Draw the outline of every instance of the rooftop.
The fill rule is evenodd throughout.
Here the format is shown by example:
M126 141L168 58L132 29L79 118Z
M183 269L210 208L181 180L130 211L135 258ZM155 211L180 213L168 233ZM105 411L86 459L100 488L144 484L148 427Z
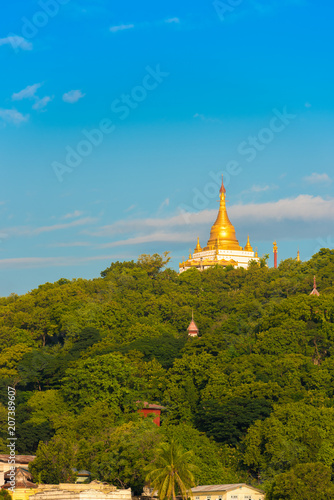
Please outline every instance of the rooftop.
M235 489L240 488L244 486L250 488L251 488L262 493L262 490L246 484L247 483L239 483L235 484L228 484L212 485L208 485L198 486L190 489L193 493L208 492L212 491L210 492L226 491Z
M36 457L37 456L29 455L16 455L15 460L17 464L27 464L33 461ZM10 455L6 454L1 454L0 457L0 462L3 462L8 463L8 458L9 460Z

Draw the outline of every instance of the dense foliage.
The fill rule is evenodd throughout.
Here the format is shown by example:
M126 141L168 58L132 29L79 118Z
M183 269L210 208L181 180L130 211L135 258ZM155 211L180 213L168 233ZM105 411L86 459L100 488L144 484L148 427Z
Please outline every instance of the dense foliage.
M35 481L55 483L73 480L74 470L88 469L94 478L132 489L139 494L145 482L145 471L158 455L156 451L175 441L192 454L196 484L248 482L268 489L269 498L295 498L293 491L302 485L319 497L319 481L331 492L334 455L334 250L323 249L305 263L290 259L283 261L277 270L252 262L248 270L216 267L199 273L195 268L179 275L167 267L167 256L141 256L137 262L115 262L95 280L60 280L53 284L47 283L25 295L0 299L0 374L1 378L0 429L0 452L6 453L6 385L16 386L18 453L38 455L31 468ZM164 405L161 428L138 414L137 409L145 401ZM188 338L186 330L193 311L201 335L197 338ZM310 296L314 274L317 278L320 297Z

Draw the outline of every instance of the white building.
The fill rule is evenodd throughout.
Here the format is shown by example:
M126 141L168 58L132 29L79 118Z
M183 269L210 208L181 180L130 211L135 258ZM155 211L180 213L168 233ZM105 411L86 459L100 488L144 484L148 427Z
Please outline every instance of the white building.
M199 486L191 489L192 495L193 500L265 500L265 494L262 490L248 485L244 483L240 483L238 484L231 484L213 485Z

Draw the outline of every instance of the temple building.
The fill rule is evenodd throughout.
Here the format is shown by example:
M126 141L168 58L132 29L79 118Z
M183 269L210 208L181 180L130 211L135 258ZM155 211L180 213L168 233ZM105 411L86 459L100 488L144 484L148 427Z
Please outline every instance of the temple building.
M247 242L244 248L240 246L236 236L235 229L228 217L226 206L226 190L223 181L220 191L220 205L217 218L211 229L210 237L206 246L202 249L198 237L196 247L193 254L190 253L188 260L179 264L179 272L181 273L191 268L195 268L203 270L216 265L224 266L242 267L246 269L251 260L259 261L257 252L254 252L248 236Z
M187 329L189 337L197 337L199 332L199 330L194 320L193 311L192 314L192 319Z

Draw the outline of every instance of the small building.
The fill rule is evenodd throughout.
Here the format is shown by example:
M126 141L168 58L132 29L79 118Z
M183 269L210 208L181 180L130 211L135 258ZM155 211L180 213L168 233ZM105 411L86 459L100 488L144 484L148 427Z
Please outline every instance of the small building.
M4 475L5 484L1 487L4 489L10 489L12 485L11 486L11 481L14 476L15 480L15 488L35 488L38 486L33 481L32 475L27 468L15 467L12 471L7 471Z
M187 329L188 331L188 335L191 337L197 337L199 332L199 330L194 320L193 313L192 314L192 319Z
M132 500L131 492L131 488L119 490L114 486L96 481L91 482L93 483L85 484L79 484L67 483L56 485L39 485L38 488L33 491L28 500Z
M85 470L81 470L73 469L73 470L76 474L76 483L89 483L91 474L89 471Z
M151 404L147 402L136 401L138 407L140 405L144 406L142 408L138 409L138 413L143 414L145 418L149 415L155 414L156 416L153 420L154 423L158 426L160 426L160 420L161 412L164 408L165 407L155 404Z
M193 500L265 500L265 493L261 490L252 486L242 483L238 484L233 484L211 485L199 486L191 489L192 493Z
M31 474L28 469L20 467L15 467L13 470L7 471L4 475L5 484L1 488L8 491L11 495L13 500L28 500L30 495L34 493L37 486L34 482ZM15 486L11 483L15 482Z
M13 464L10 463L12 459L11 455L5 454L0 454L0 487L5 484L5 479L4 477L6 472L10 470ZM37 456L27 455L15 455L15 467L24 469L28 470L28 464L34 460Z

